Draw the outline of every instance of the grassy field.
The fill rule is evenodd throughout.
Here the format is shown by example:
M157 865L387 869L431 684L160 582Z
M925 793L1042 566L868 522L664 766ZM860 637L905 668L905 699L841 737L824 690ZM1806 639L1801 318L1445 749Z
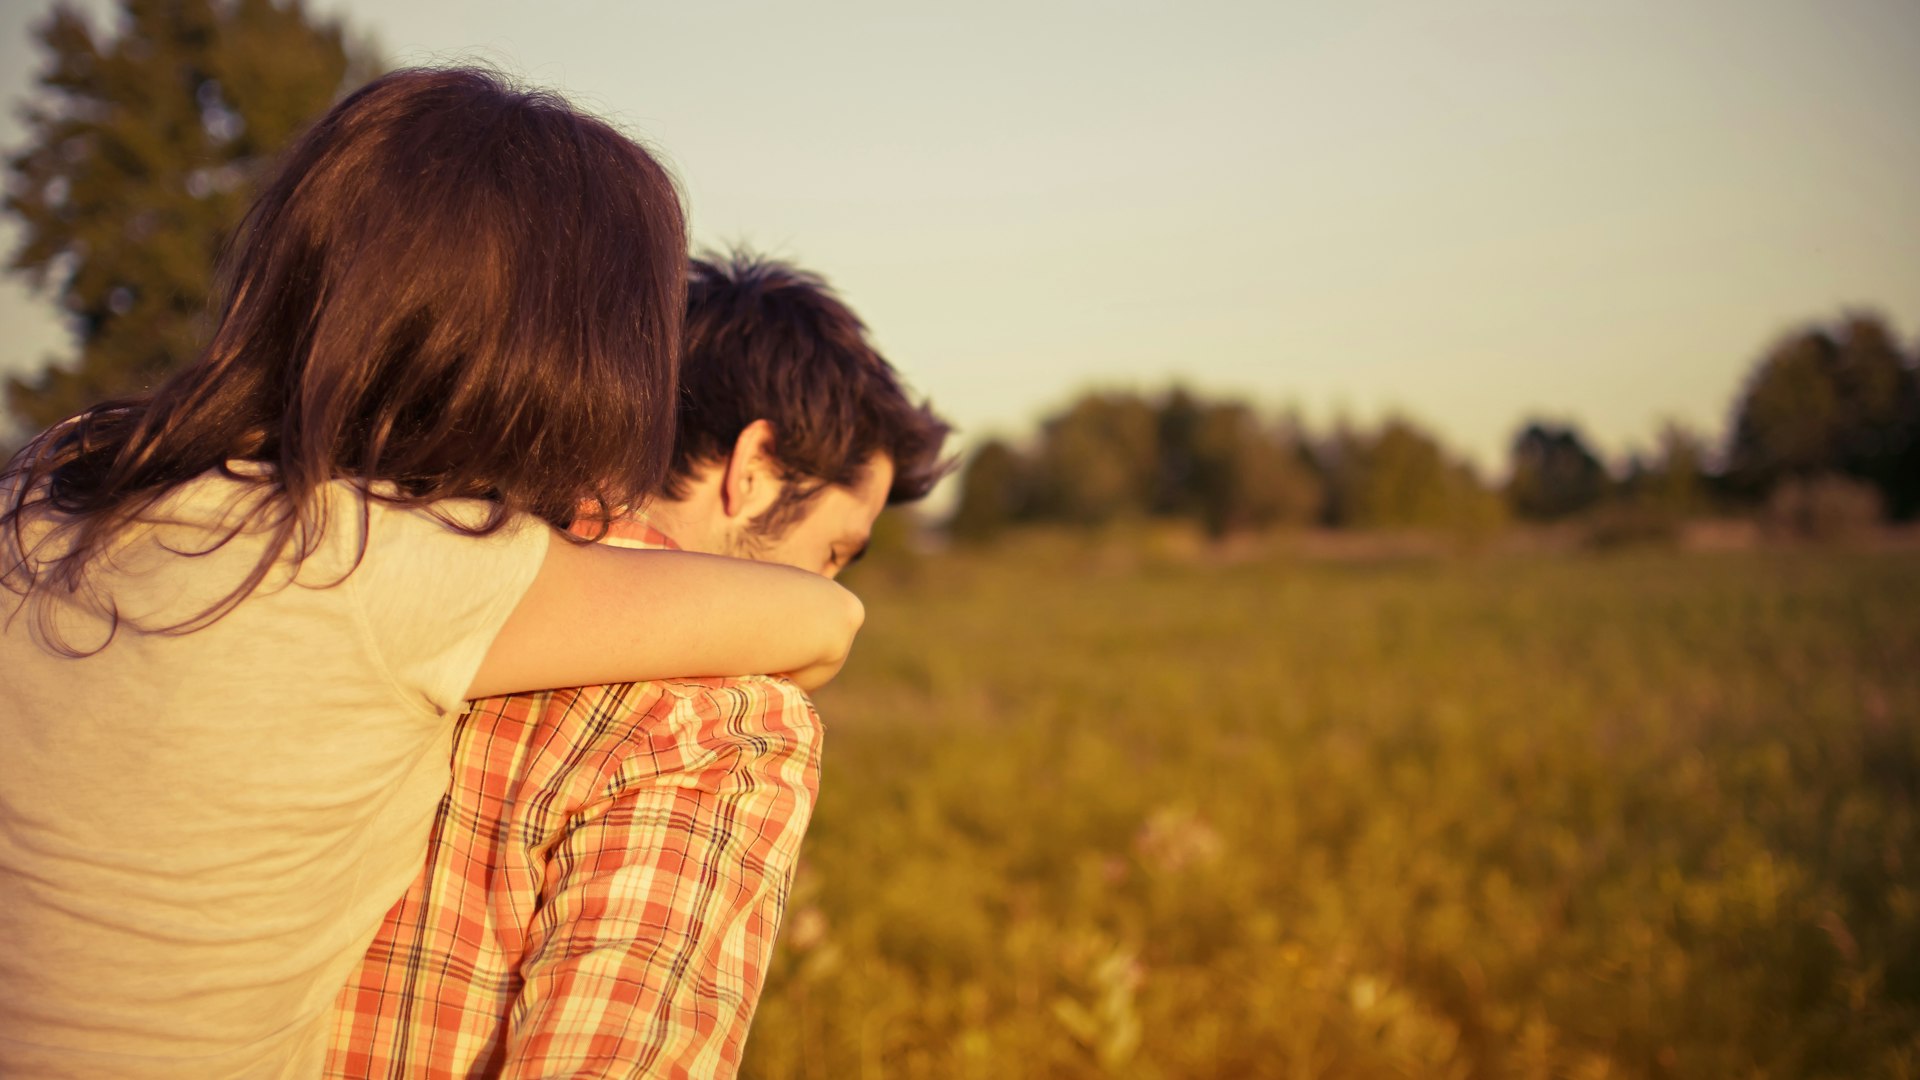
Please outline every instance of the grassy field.
M870 621L852 666L820 699L829 724L824 789L744 1073L750 1077L1920 1077L1920 555L1780 552L1239 563L1089 557L1069 543L1035 541L990 553L931 556L909 566L862 568Z

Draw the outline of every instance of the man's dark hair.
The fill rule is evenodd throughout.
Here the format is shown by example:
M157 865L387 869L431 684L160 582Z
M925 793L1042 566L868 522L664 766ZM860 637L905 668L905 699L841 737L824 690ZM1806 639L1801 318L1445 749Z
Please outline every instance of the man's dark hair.
M773 456L789 484L778 503L755 523L763 531L778 531L791 523L808 500L828 485L851 485L876 451L889 455L896 470L887 503L908 503L924 497L956 464L940 453L951 428L927 404L911 402L891 365L867 342L864 325L819 276L746 252L692 259L684 330L676 440L667 493L683 498L688 480L700 464L725 459L746 426L763 418L774 428Z

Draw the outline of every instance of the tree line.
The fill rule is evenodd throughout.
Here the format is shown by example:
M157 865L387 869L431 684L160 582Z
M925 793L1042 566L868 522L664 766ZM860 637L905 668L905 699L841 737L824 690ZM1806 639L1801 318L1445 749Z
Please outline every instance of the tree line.
M1834 518L1910 520L1920 513L1920 349L1905 353L1881 317L1857 313L1790 333L1759 359L1733 405L1733 423L1723 446L1680 427L1668 426L1656 447L1611 470L1574 425L1541 420L1524 423L1512 441L1505 480L1491 483L1431 432L1406 417L1392 417L1369 429L1345 424L1317 434L1293 418L1269 418L1241 400L1203 398L1180 386L1158 393L1089 392L1046 419L1027 441L989 440L967 462L950 528L957 538L980 541L1023 522L1094 526L1128 518L1190 519L1215 535L1281 525L1366 529L1395 528L1484 532L1512 520L1545 523L1585 517L1618 528L1662 529L1699 514L1761 510L1816 532Z

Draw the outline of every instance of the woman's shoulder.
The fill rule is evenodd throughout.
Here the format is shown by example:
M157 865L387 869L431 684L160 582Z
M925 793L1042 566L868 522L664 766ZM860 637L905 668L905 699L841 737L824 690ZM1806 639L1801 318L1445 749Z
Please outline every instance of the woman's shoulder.
M521 515L504 514L481 500L447 500L418 506L392 501L393 488L336 478L308 493L298 505L277 482L271 465L233 461L176 484L118 532L88 573L108 596L134 598L153 592L165 597L164 611L177 615L185 604L219 610L240 593L275 593L297 583L307 589L339 593L323 599L347 603L362 595L377 597L376 611L393 607L396 593L414 593L431 580L482 592L532 576L545 554L545 524ZM166 617L156 608L141 623Z
M276 481L273 466L262 462L232 461L178 485L142 516L151 525L233 534L234 538L269 537L287 528L294 543L283 555L297 562L318 558L331 564L344 552L357 564L363 556L386 558L422 548L434 549L439 557L457 559L490 546L525 544L549 531L543 522L480 499L448 499L427 503L406 502L392 482L336 478L318 486L298 506ZM481 547L470 550L464 540L481 541Z

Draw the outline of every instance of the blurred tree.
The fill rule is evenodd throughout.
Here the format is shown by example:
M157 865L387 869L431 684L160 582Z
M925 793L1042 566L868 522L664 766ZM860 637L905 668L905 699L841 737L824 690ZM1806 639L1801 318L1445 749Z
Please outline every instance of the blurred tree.
M1028 509L1025 493L1030 465L1010 446L1001 440L988 440L973 453L961 478L961 490L957 506L948 526L952 535L960 540L981 541L992 539L1022 516Z
M1625 486L1630 500L1644 507L1678 518L1693 516L1707 508L1709 476L1707 443L1704 438L1678 424L1670 423L1662 431L1657 453L1649 462L1636 459Z
M8 404L19 419L36 431L98 400L140 391L195 355L205 336L212 265L248 203L252 183L264 163L343 90L376 73L368 49L350 46L337 22L312 18L298 0L124 0L115 33L98 37L78 11L59 4L37 32L48 59L39 96L24 110L30 144L10 160L6 204L21 224L23 240L8 267L54 295L71 318L79 355L31 380L11 380Z
M1265 425L1253 409L1240 401L1204 402L1178 386L1161 399L1158 410L1159 482L1153 505L1156 513L1199 521L1215 537L1234 530L1312 521L1318 513L1323 489L1293 428Z
M1469 465L1451 460L1437 439L1406 420L1395 417L1371 434L1349 430L1338 431L1329 450L1328 522L1333 525L1354 528L1436 528L1475 533L1496 527L1504 515L1499 499L1483 487Z
M1157 446L1159 470L1153 508L1156 513L1171 515L1198 515L1199 501L1195 488L1195 472L1199 466L1199 439L1205 410L1200 401L1184 387L1175 386L1160 401L1157 420Z
M1042 428L1032 495L1044 516L1085 524L1098 524L1129 516L1144 515L1152 509L1160 477L1159 422L1155 407L1135 393L1096 393L1084 396L1065 412L1047 420Z
M1342 430L1321 455L1301 433L1297 422L1270 423L1248 404L1231 400L1205 400L1178 387L1154 399L1131 393L1088 393L1044 423L1035 450L1028 456L997 440L978 448L963 475L961 497L948 529L960 540L989 539L1009 525L1028 520L1094 525L1132 517L1175 517L1195 521L1212 534L1318 521L1351 528L1433 528L1476 534L1495 528L1506 518L1503 502L1480 482L1471 467L1448 454L1434 437L1405 420L1391 420L1373 433Z
M1586 539L1589 544L1603 548L1648 544L1669 545L1684 539L1686 522L1701 516L1713 505L1712 489L1718 478L1709 471L1709 456L1704 439L1678 424L1670 423L1662 431L1657 449L1650 454L1634 453L1630 458L1623 478L1608 501L1586 516Z
M1784 480L1832 472L1852 476L1878 487L1893 514L1910 517L1920 506L1920 481L1913 466L1920 437L1920 382L1883 321L1873 315L1857 314L1847 317L1836 332L1814 327L1784 339L1759 362L1737 407L1728 457L1729 472L1737 488L1753 498L1764 495Z
M1200 410L1192 445L1192 466L1186 487L1200 523L1215 537L1241 529L1311 522L1319 513L1323 488L1292 432L1268 427L1248 406L1238 403L1218 403Z
M1506 488L1509 503L1519 516L1536 520L1557 520L1590 508L1605 496L1608 480L1606 470L1573 428L1536 422L1528 424L1514 440L1511 453L1511 477Z
M989 441L974 453L963 476L960 500L948 528L963 541L989 539L1012 523L1027 520L1093 524L1146 515L1195 520L1216 536L1230 531L1315 520L1321 508L1323 485L1296 425L1268 425L1244 402L1203 400L1177 387L1154 400L1130 393L1089 393L1045 422L1034 454L1025 456L1002 441Z
M1837 372L1841 399L1854 419L1842 432L1841 462L1844 470L1879 489L1884 509L1906 518L1920 511L1920 471L1913 467L1920 458L1920 357L1905 357L1886 322L1875 316L1858 312L1845 320L1840 330L1840 364Z

